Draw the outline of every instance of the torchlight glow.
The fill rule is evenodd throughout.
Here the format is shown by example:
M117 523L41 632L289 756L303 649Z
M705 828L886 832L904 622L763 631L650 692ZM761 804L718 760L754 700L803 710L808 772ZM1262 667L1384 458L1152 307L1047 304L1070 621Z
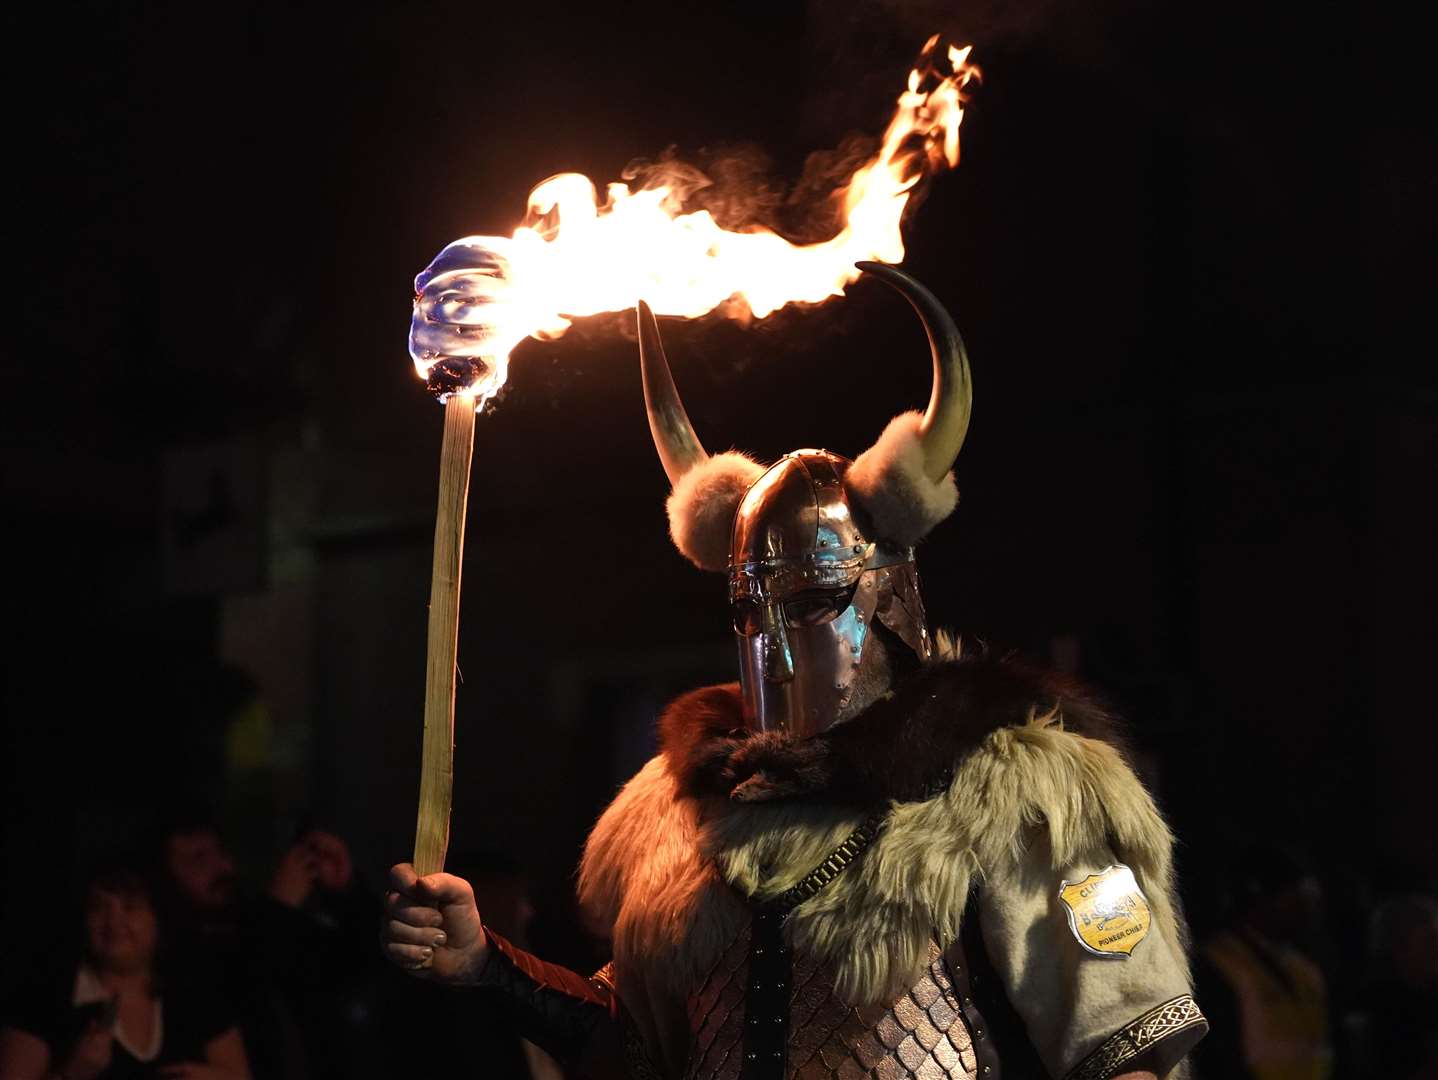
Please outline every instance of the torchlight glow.
M525 221L510 237L469 236L449 244L417 278L409 349L419 374L444 396L455 392L474 397L479 408L505 384L510 352L526 337L550 339L563 334L574 318L629 309L641 298L659 315L698 317L720 308L725 314L761 319L789 303L819 303L839 294L860 275L854 264L866 260L897 264L905 255L899 224L915 184L926 174L957 165L965 85L978 75L966 47L945 50L949 72L944 73L937 34L923 48L878 149L832 196L842 205L842 227L830 240L796 246L764 226L722 229L707 210L686 213L673 186L662 183L632 191L627 183L609 183L602 203L591 179L567 172L544 181L530 193ZM435 380L435 368L443 363L451 381Z

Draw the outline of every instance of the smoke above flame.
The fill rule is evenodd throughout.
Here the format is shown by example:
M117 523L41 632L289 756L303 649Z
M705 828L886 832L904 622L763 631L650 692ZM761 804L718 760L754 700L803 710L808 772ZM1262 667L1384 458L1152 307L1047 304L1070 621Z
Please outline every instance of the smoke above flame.
M682 187L661 179L633 190L625 183L609 183L602 201L591 179L576 173L557 174L532 189L524 222L509 237L471 236L450 243L417 278L409 349L419 374L442 399L455 392L474 397L479 408L505 385L510 352L527 337L550 339L563 334L575 318L628 309L643 298L657 314L697 318L717 309L734 316L762 318L790 303L819 303L839 294L859 276L856 261L901 262L905 253L899 224L914 188L925 175L958 165L965 84L979 75L966 47L941 50L937 34L924 45L877 151L833 192L843 225L831 239L797 246L760 224L723 229L708 210L684 212Z

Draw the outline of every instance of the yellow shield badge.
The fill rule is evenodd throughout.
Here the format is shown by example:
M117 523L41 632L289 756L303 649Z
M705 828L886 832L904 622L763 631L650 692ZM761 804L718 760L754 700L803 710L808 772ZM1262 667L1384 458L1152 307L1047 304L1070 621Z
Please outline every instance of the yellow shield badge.
M1065 907L1071 930L1081 946L1090 953L1106 958L1127 959L1147 934L1151 925L1151 912L1131 870L1122 864L1116 864L1076 882L1062 881L1059 898Z

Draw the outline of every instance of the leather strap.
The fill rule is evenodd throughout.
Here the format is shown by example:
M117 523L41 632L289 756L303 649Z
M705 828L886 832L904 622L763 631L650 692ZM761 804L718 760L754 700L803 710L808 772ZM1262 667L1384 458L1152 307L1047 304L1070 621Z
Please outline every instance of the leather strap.
M1005 1068L1009 1076L1022 1078L1048 1076L1047 1071L1029 1037L1023 1021L1009 1000L1002 981L990 959L983 940L977 889L971 895L964 914L959 936L945 951L944 957L959 1001L961 1014L972 1036L978 1077L982 1080L1000 1080Z
M784 919L800 904L816 895L831 882L872 843L882 829L887 816L887 809L870 814L846 839L803 879L765 906L775 911Z
M977 987L984 984L983 974L975 971L972 960L973 949L971 943L965 939L970 937L968 932L971 919L966 918L960 934L944 952L944 958L960 1008L961 1017L971 1036L977 1075L984 1080L1002 1080L1002 1066L996 1043L976 997Z

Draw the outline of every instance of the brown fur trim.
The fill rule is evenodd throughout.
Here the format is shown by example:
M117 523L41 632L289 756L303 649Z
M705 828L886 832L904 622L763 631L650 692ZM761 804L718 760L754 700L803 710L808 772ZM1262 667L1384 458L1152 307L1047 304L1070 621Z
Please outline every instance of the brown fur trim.
M1117 745L1116 722L1094 698L1075 683L1015 659L979 654L929 665L857 717L803 741L778 731L751 735L743 728L738 684L706 688L678 698L660 718L660 746L683 795L724 796L737 801L754 802L803 796L846 805L871 806L887 801L909 802L932 797L948 784L958 763L996 729L1024 725L1036 717L1059 716L1065 730Z
M662 713L658 722L659 742L670 772L677 780L681 794L693 797L714 789L710 778L723 773L728 760L747 741L749 734L744 725L739 683L706 687L688 692L675 699Z

